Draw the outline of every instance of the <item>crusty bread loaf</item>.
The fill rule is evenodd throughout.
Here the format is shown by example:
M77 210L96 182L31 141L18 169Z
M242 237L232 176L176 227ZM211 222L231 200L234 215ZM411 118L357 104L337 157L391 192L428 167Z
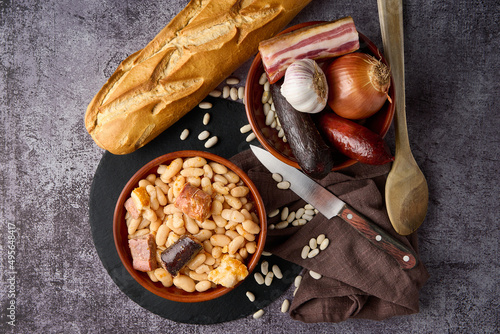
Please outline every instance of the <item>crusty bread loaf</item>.
M299 11L308 4L310 0L193 0L143 49L133 54L123 61L90 103L85 114L85 125L95 142L101 147L114 154L126 154L134 151L153 139L192 109L228 76L253 55L257 52L259 42L272 36L284 28Z

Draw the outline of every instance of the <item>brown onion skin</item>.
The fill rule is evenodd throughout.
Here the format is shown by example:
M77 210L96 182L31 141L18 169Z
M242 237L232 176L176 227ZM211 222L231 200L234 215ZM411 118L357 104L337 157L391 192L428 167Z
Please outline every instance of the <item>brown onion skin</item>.
M365 127L353 121L341 117L331 112L324 112L320 115L319 122L319 126L321 131L334 148L343 154L350 158L366 164L375 165L382 165L394 160L385 142L382 137Z
M367 118L371 116L381 109L387 99L390 82L390 76L382 91L377 91L371 83L369 79L368 71L372 65L368 62L378 62L378 60L368 54L357 52L339 57L329 64L325 72L329 88L328 104L333 111L338 115L345 118L355 120Z

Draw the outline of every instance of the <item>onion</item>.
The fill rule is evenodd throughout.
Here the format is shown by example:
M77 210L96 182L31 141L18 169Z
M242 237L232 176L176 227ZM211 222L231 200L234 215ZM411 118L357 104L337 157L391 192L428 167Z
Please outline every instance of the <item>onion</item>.
M329 89L328 104L336 114L342 117L350 119L361 119L369 117L381 109L387 99L392 103L388 93L390 85L390 70L386 65L372 56L365 53L358 52L345 55L334 60L328 67L325 73L327 77Z

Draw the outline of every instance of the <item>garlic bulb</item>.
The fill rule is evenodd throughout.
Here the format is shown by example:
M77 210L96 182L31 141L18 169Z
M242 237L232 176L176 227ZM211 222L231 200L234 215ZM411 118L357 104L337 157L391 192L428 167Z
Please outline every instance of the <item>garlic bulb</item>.
M304 59L293 62L287 69L285 73L284 82L281 88L281 93L293 108L301 112L310 113L317 113L323 110L326 106L328 94L328 87L326 77L324 73L317 63L311 59Z

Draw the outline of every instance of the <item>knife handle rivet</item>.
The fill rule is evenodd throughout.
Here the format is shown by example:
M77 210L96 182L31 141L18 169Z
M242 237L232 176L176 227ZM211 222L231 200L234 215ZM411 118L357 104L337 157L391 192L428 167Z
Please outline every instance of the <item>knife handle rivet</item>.
M347 219L352 219L353 217L353 215L352 214L348 214L347 217Z
M381 241L382 240L382 236L380 235L378 235L375 237L376 241Z
M410 259L411 258L407 255L406 254L403 258L404 263L405 262L408 262Z

